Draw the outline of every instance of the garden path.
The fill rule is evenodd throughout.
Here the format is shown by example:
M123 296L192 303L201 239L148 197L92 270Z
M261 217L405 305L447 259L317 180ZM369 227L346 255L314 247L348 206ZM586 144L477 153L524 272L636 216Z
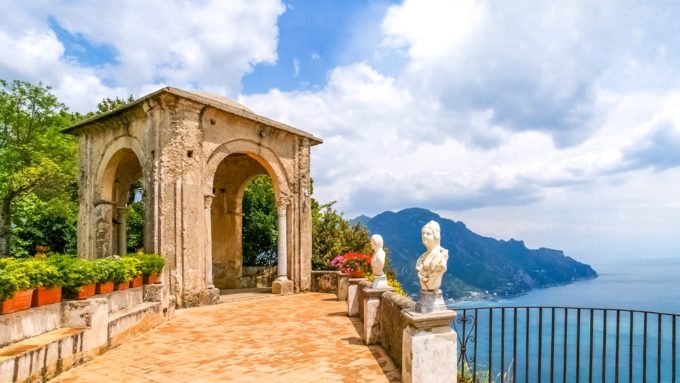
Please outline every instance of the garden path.
M360 338L361 325L357 320L348 318L346 302L336 301L334 294L306 293L287 296L276 296L262 294L262 298L224 303L218 305L179 310L174 320L135 337L87 363L61 374L52 381L61 383L106 381L135 382L368 382L400 382L400 372L380 346L365 346Z

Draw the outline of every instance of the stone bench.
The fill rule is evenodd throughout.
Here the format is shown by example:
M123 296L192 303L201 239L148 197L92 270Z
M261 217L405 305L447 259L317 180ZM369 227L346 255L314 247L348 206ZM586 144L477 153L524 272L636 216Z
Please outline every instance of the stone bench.
M8 345L0 349L0 382L20 382L34 380L48 379L73 366L82 362L85 356L83 348L83 343L85 328L61 328Z

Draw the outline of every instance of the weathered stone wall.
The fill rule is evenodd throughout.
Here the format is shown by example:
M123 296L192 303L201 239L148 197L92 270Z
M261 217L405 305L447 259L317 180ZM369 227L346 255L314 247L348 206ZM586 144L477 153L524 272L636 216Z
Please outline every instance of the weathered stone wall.
M311 283L311 291L318 292L328 293L332 293L337 294L338 288L338 279L339 271L325 270L321 270L317 271L312 271L311 274L312 278Z
M277 266L244 266L241 279L240 278L241 287L246 288L262 288L271 287L273 282L277 276Z
M380 344L390 356L396 365L400 366L402 358L402 344L403 330L407 327L407 323L402 317L400 312L404 309L415 309L415 302L409 298L405 297L393 292L387 292L382 295L378 309L378 320L380 328Z

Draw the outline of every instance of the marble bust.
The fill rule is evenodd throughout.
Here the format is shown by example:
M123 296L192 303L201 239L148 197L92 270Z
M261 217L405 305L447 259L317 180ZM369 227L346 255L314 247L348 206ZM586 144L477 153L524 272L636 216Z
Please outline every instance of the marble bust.
M374 278L372 287L375 289L389 288L388 282L383 270L386 259L386 254L383 247L384 244L382 236L375 234L371 236L371 247L374 251L371 262L371 265Z
M374 276L382 276L385 262L385 253L383 247L383 237L377 234L375 234L370 237L371 247L374 252L372 257L371 262L372 271Z
M430 221L423 226L421 233L422 244L426 247L426 251L419 257L416 263L416 269L420 282L421 291L435 291L440 288L442 277L447 269L448 251L441 246L441 234L440 225L434 221Z

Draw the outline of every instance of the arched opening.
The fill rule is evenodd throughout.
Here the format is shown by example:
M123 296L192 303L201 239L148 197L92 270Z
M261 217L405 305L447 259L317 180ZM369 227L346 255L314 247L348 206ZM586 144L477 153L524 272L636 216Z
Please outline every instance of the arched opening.
M135 251L142 247L144 242L144 191L142 175L142 169L139 159L131 149L121 149L113 155L106 166L101 179L100 199L96 204L98 220L96 230L98 256L124 255L131 251Z
M275 205L274 210L262 208L276 201L276 181L254 154L236 153L225 157L217 167L213 181L213 198L211 206L212 270L213 284L220 289L232 289L270 286L277 275L277 259L276 250L278 242L278 225ZM246 211L261 210L259 216L244 216L244 199L246 203Z

